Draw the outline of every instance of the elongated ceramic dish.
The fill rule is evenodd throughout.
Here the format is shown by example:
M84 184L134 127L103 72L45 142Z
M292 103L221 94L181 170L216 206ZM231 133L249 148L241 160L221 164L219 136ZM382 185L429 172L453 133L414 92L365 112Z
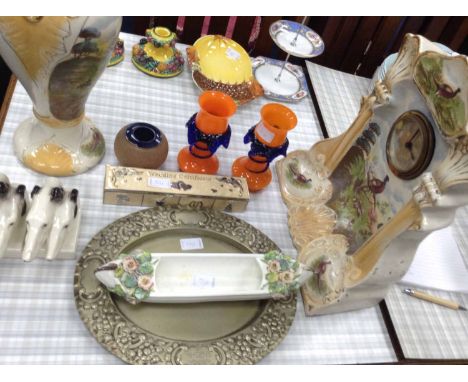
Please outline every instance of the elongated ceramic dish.
M103 229L89 242L76 266L74 285L76 306L83 321L96 340L109 351L127 363L136 364L254 364L275 349L286 335L294 318L296 307L296 298L294 294L286 300L262 300L176 304L143 304L133 305L105 288L95 277L94 272L100 266L118 258L120 254L142 249L156 253L181 252L182 245L192 238L204 247L186 253L263 253L279 249L268 237L242 220L213 210L201 210L173 209L160 207L137 212L120 219Z
M313 271L305 269L300 263L288 256L276 251L271 251L265 254L219 253L153 253L143 250L138 250L130 254L122 253L119 258L103 265L96 269L95 276L110 291L124 298L133 305L141 302L156 303L194 303L212 301L229 301L252 300L287 297L290 293L295 293L301 284L314 275ZM196 238L195 243L201 243Z

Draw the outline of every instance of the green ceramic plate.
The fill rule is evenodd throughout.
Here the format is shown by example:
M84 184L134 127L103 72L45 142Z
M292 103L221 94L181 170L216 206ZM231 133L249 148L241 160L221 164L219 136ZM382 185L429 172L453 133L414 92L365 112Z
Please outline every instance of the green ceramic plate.
M204 248L198 252L261 253L278 248L269 238L252 226L237 218L217 211L158 208L140 211L119 219L102 230L89 242L76 266L74 285L76 306L83 321L93 336L109 351L127 363L138 364L254 364L274 349L286 335L294 319L296 308L296 296L284 301L265 300L259 301L219 302L191 304L148 304L132 305L107 291L94 277L94 270L99 266L115 258L121 253L140 248L156 252L181 252L180 238L202 238Z

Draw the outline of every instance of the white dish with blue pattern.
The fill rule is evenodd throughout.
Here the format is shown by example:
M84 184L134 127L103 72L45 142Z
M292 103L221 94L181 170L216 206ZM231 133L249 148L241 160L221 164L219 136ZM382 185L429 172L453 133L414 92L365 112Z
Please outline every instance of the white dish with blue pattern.
M264 89L264 96L268 98L283 102L297 102L304 98L308 95L306 77L300 68L290 63L286 63L279 82L276 80L285 61L276 60L260 56L252 60L252 65L254 76Z
M323 53L325 45L321 37L314 31L307 26L293 21L285 20L279 20L270 25L269 29L270 35L275 43L279 47L284 51L296 57L309 58L315 57Z

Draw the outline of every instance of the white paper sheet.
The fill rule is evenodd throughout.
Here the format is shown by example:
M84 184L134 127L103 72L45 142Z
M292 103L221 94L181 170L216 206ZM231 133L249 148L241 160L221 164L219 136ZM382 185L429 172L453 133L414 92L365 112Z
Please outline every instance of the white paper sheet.
M468 271L463 260L459 249L452 234L452 226L447 227L447 228L433 232L421 242L411 266L406 274L403 278L400 283L429 288L457 292L468 293Z

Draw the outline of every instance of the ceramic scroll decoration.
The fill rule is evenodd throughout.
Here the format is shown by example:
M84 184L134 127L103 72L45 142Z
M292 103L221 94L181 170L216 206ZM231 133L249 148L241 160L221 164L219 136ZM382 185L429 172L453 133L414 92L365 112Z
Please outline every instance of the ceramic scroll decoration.
M124 40L120 38L118 38L111 55L111 57L108 64L107 65L108 67L117 65L118 64L124 60Z
M56 176L67 176L81 173L93 167L101 160L105 150L104 138L92 121L85 116L85 104L89 94L108 62L120 29L121 17L32 17L0 17L0 52L3 58L22 83L32 100L34 116L22 122L16 130L14 138L14 149L17 156L27 167L44 174Z
M229 95L239 104L246 103L263 94L263 89L253 75L252 68L252 64L249 56L245 50L241 46L231 39L218 35L207 35L198 39L192 47L187 48L187 55L189 63L191 66L193 79L196 85L202 90L213 90L220 91Z
M163 164L167 157L169 148L167 139L160 129L153 125L142 122L136 122L128 125L122 128L117 135L114 142L114 150L119 163L124 166L151 169L157 169Z
M312 276L312 272L306 269L297 261L277 251L272 251L265 254L190 253L151 253L147 251L140 251L130 254L121 254L119 258L96 269L95 276L112 292L135 304L143 301L151 303L194 303L212 301L258 300L272 298L283 298L295 292L306 279Z
M292 152L276 165L282 196L288 208L288 222L291 236L299 252L299 260L315 271L315 275L304 284L302 292L307 314L332 313L371 306L384 298L390 285L400 280L408 269L421 240L433 230L445 227L452 222L456 209L468 203L468 61L466 55L451 56L423 37L407 34L394 65L387 70L382 81L378 80L371 94L363 98L358 116L347 131L340 136L317 143L309 151L301 150Z
M237 108L235 102L229 95L216 91L206 91L200 95L199 100L200 110L190 118L186 125L188 132L188 138L189 146L185 147L179 151L178 158L178 163L180 170L184 172L208 174L216 174L219 167L219 161L215 153L221 145L228 149L231 133L231 129L228 123L229 119L235 113Z
M21 240L25 233L26 225L25 218L29 203L29 199L24 185L15 185L11 184L9 178L4 174L0 172L0 258L5 255L8 247L12 245L13 242Z
M141 39L139 43L133 46L132 53L132 62L138 69L147 74L156 77L174 77L182 72L184 63L184 59L181 52L175 48L176 34L165 27L156 27L146 30L146 38Z
M251 128L244 137L244 144L251 143L251 148L248 155L236 159L232 166L232 172L233 176L241 176L246 178L249 187L249 191L255 192L264 188L271 182L272 174L269 165L278 155L286 155L289 142L286 137L287 133L295 127L297 123L297 118L294 112L281 104L271 103L263 106L261 110L261 118L260 122Z

